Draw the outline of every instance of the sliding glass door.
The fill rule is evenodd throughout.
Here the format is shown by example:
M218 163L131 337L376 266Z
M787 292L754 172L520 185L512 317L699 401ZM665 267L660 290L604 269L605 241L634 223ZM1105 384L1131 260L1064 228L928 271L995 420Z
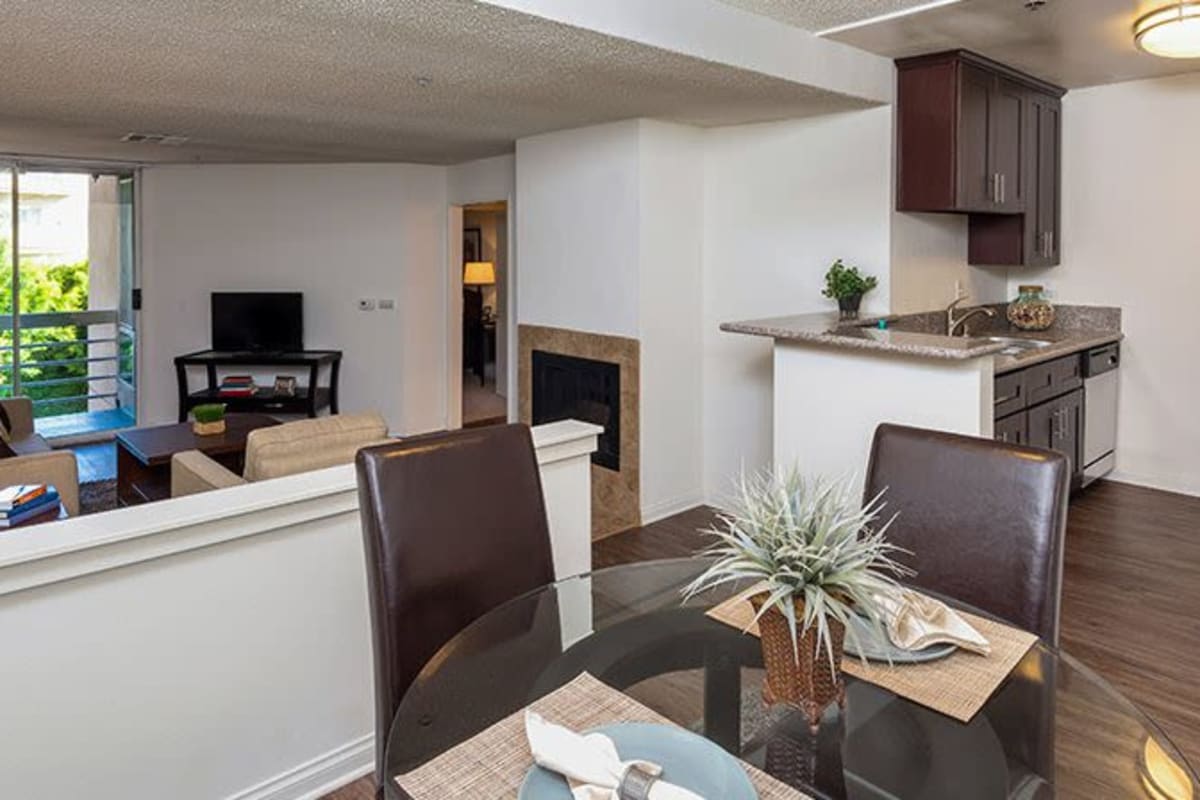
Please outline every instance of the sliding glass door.
M0 267L0 395L31 398L38 430L46 436L79 436L133 425L136 404L134 308L131 301L135 276L133 221L134 175L127 172L34 169L28 165L8 164L0 178Z

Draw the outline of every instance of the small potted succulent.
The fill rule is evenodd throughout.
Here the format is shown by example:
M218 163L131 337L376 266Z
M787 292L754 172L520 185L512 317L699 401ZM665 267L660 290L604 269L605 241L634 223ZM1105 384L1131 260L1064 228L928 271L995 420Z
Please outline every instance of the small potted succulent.
M198 435L217 435L225 432L226 428L225 415L226 405L221 403L210 403L195 406L192 410L194 433Z
M877 279L873 276L863 276L855 266L847 267L839 258L831 266L825 276L825 287L822 293L825 297L837 300L839 307L841 319L857 319L862 297L877 286Z
M856 644L855 626L846 627L851 615L857 614L883 636L885 612L879 595L899 589L895 578L909 572L891 558L899 549L884 539L889 523L877 524L883 505L879 496L864 506L856 497L850 480L806 479L796 470L771 469L740 481L731 509L719 515L718 523L705 532L718 540L701 554L717 560L684 591L687 597L724 584L750 582L748 593L760 631L766 674L763 696L767 704L785 703L801 709L814 727L830 703L844 704L845 690L841 665L843 640L848 634Z

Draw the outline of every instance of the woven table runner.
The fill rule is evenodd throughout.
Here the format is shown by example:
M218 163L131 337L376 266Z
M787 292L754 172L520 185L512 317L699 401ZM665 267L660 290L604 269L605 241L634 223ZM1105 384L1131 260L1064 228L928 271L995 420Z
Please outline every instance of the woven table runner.
M466 741L427 762L416 770L396 777L397 784L416 800L445 800L449 798L470 798L474 800L513 800L533 762L524 729L524 713L522 709ZM565 686L532 703L530 707L550 721L580 731L615 722L647 722L673 725L670 721L624 694L608 686L587 673L583 673ZM743 762L744 767L761 800L812 800L808 796Z
M843 658L842 667L846 673L888 690L899 696L947 715L962 722L970 721L1038 639L1035 635L959 610L959 614L989 641L991 652L987 657L959 649L945 659L917 664L864 663L849 654ZM708 616L742 630L757 637L759 633L751 603L738 595L708 610Z

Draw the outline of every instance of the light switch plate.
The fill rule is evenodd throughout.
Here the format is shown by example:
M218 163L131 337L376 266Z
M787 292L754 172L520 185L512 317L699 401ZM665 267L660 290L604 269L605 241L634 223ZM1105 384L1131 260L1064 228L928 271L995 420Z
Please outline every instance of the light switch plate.
M395 310L395 300L392 298L378 298L378 308L381 310Z

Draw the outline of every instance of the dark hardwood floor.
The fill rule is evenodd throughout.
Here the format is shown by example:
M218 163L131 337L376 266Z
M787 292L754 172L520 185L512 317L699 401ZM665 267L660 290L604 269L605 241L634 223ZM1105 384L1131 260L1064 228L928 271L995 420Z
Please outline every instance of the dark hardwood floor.
M1070 507L1065 561L1062 621L1062 649L1112 683L1116 688L1154 719L1193 765L1200 765L1200 692L1196 686L1200 668L1200 572L1200 499L1103 481L1074 498ZM597 542L592 549L595 569L636 561L687 556L706 543L697 531L713 520L713 510L703 507ZM323 800L372 800L374 783L366 777L330 795Z

